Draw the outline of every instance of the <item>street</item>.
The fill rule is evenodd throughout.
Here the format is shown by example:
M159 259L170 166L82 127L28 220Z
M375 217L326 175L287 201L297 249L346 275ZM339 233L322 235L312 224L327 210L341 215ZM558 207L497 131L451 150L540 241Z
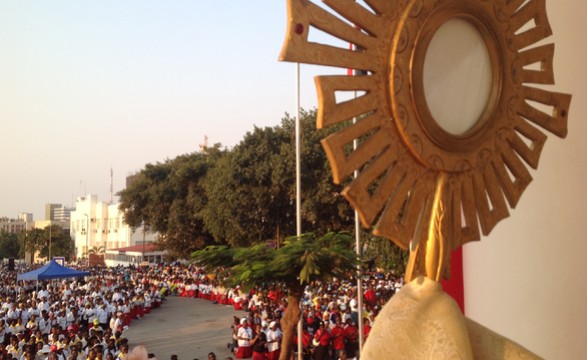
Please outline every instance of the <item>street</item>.
M235 311L232 306L213 304L209 301L201 299L186 298L171 296L163 303L161 308L152 311L141 320L133 320L130 327L124 332L123 336L129 339L130 348L139 345L144 345L149 353L154 353L158 360L169 360L172 354L176 354L179 360L207 359L207 354L212 351L216 353L218 359L222 360L227 356L231 355L226 346L231 337L230 326L235 315L241 317L246 314L242 311Z

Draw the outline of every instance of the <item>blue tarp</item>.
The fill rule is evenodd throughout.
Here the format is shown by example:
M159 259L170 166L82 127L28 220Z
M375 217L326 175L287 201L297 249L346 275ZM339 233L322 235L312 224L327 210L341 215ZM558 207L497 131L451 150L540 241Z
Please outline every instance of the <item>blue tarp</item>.
M35 270L17 275L17 281L26 280L45 280L65 278L80 277L88 276L90 272L80 271L62 266L58 264L55 260L51 260L51 261L42 267Z

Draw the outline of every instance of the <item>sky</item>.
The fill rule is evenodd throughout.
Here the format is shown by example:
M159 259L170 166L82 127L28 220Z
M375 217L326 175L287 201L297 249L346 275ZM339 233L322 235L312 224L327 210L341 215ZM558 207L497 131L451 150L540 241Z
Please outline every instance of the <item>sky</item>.
M33 213L35 220L43 219L45 203L75 204L75 198L95 193L101 201L110 199L110 171L112 167L114 193L123 190L126 176L141 170L146 164L161 162L179 155L196 151L207 135L209 145L218 143L231 148L255 127L277 126L286 113L296 114L296 65L278 61L286 30L286 0L219 0L211 1L181 0L112 0L90 1L66 0L0 0L0 216L15 218L22 212ZM316 94L312 77L320 71L317 67L301 65L301 106L308 109L316 106Z

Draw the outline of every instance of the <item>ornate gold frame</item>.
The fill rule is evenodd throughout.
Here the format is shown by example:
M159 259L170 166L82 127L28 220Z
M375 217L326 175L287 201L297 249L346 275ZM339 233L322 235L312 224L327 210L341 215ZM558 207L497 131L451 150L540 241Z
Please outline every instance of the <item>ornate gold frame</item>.
M448 275L450 252L468 241L480 240L480 234L487 235L499 221L509 216L508 205L513 208L532 179L527 167L536 168L546 137L537 127L541 127L560 137L566 137L570 95L551 92L529 84L554 84L553 60L554 44L532 46L552 34L546 14L545 0L410 0L400 1L378 0L324 0L325 8L307 0L288 0L288 29L280 60L360 70L362 75L349 76L335 75L316 77L319 104L317 127L337 125L342 128L322 141L330 162L335 183L340 183L359 169L359 173L342 193L357 211L364 226L373 228L375 234L389 238L399 246L411 251L407 280L423 275L435 280ZM471 130L459 136L448 133L439 126L430 113L423 91L423 63L430 40L440 26L451 18L465 19L477 28L489 50L493 74L490 97L483 115ZM318 30L354 46L355 50L309 41L309 32ZM344 101L337 101L336 92L355 91L363 95ZM355 139L361 143L355 150L349 151L349 146ZM541 104L535 107L529 101Z

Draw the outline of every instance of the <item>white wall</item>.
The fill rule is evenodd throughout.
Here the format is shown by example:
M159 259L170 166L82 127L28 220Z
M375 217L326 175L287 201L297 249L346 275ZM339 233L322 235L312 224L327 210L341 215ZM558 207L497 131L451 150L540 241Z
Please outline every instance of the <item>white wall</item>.
M466 310L467 316L516 341L546 359L587 359L587 311L585 307L587 303L587 240L585 233L587 221L587 148L587 44L585 27L587 23L587 0L547 0L547 8L554 35L550 39L556 46L554 63L556 84L552 89L559 92L571 93L573 98L569 115L569 135L565 141L550 135L543 152L538 170L533 172L534 180L522 197L518 207L511 211L511 216L498 225L488 237L477 243L464 245L464 263Z

